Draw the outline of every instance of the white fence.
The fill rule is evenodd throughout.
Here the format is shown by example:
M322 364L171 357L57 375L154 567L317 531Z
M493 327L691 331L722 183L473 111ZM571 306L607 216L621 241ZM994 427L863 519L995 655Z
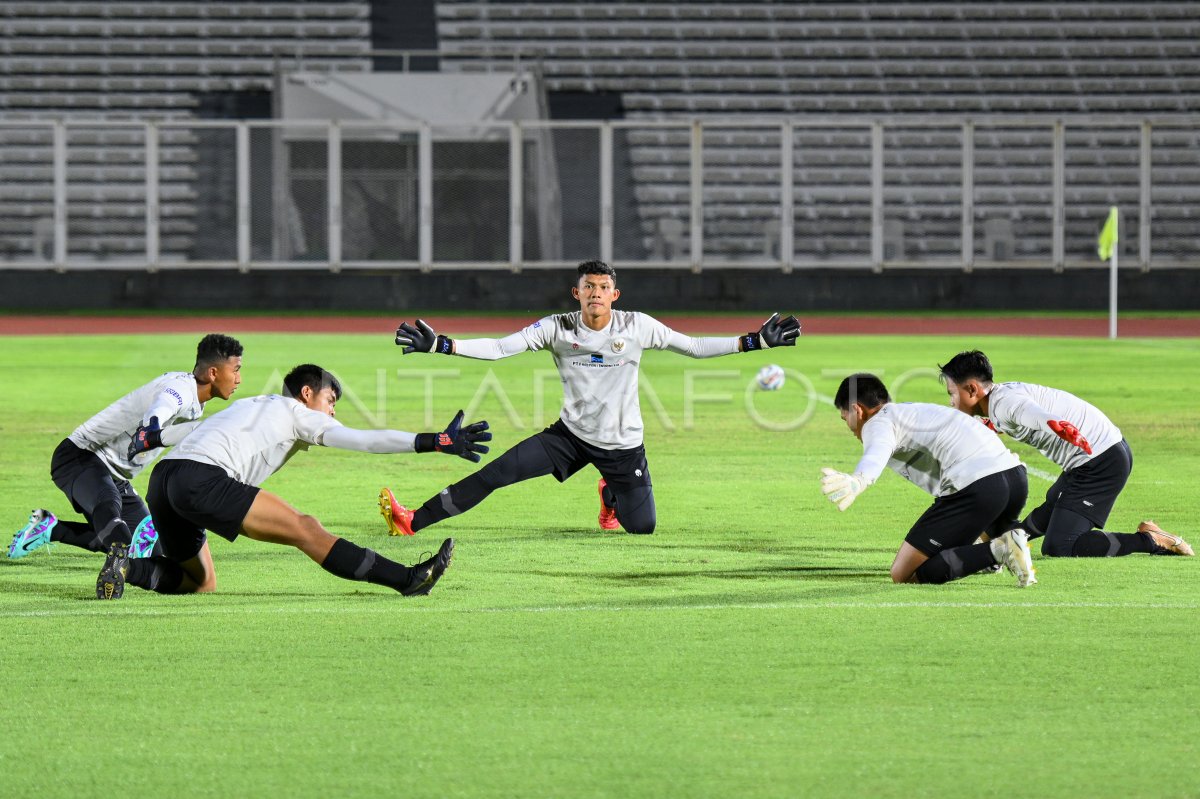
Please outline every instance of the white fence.
M78 119L0 122L0 268L47 269L303 268L324 269L519 269L561 266L596 257L627 267L800 269L834 267L977 269L991 267L1062 269L1098 265L1094 240L1110 205L1123 209L1122 266L1142 269L1200 266L1200 118L912 118L883 119L716 119L667 121L533 122L450 126L364 121L118 121Z

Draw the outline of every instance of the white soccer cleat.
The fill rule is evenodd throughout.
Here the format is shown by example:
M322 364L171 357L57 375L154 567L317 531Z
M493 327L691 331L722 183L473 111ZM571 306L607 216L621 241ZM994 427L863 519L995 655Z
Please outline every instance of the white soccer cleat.
M1037 583L1035 571L1028 546L1026 532L1020 528L1015 528L988 543L998 563L1002 563L1009 573L1017 578L1018 586L1022 588Z

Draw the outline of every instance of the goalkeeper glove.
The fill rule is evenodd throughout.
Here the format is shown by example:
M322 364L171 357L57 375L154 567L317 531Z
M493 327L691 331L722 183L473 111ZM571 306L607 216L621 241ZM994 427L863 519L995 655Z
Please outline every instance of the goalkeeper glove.
M1082 449L1086 454L1092 454L1092 450L1089 443L1075 426L1069 422L1051 420L1047 422L1049 428L1057 435L1064 440L1073 445Z
M796 338L800 335L801 324L793 315L779 321L779 313L774 313L769 319L765 321L758 331L745 334L740 339L742 343L742 350L746 352L754 350L783 346L794 346Z
M131 462L137 455L163 446L161 438L161 430L157 416L152 416L145 426L139 426L136 430L127 449L127 456Z
M822 470L821 485L822 491L826 497L838 507L839 511L845 511L866 488L864 480L857 475L842 473L826 466Z
M417 319L415 327L405 322L401 323L396 332L395 343L403 347L402 354L406 355L415 352L434 352L442 354L452 354L454 350L453 345L453 340L443 335L437 335L429 325L422 319Z
M482 421L463 427L464 410L460 410L445 430L440 433L421 433L416 436L414 447L415 452L430 452L434 451L453 454L476 463L481 460L480 453L489 453L489 447L479 443L492 440L492 434L488 431L488 422Z

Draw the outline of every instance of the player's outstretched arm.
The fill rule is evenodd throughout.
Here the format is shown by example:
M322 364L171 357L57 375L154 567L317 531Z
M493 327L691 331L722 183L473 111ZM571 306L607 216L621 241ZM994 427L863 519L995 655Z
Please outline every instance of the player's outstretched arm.
M821 489L826 498L836 505L839 511L845 511L867 487L867 482L860 476L856 474L847 474L825 466L821 471Z
M794 315L789 315L786 319L779 320L779 313L774 313L763 324L757 332L751 332L739 337L739 348L745 352L782 346L794 346L801 331L801 325Z
M439 335L423 320L417 318L415 326L405 322L401 323L396 332L395 343L403 348L402 353L406 355L413 352L431 352L449 355L457 354L466 357L487 360L497 360L527 351L530 347L529 342L522 333L515 333L500 339L484 338L465 340L455 340L443 335Z
M396 430L365 430L348 428L339 424L325 431L322 435L319 443L324 446L355 451L379 454L390 454L410 452L446 452L477 462L481 459L478 453L487 453L490 449L479 442L491 441L492 436L485 420L465 426L461 425L464 413L460 411L444 432L436 433L412 433Z
M1092 454L1092 449L1089 443L1075 426L1068 421L1060 421L1051 419L1047 422L1048 428L1061 438L1071 444L1081 449L1088 454Z

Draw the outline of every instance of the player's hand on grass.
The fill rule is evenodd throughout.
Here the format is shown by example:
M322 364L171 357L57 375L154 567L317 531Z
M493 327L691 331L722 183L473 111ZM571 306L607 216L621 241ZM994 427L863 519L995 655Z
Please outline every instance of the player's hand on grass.
M845 511L867 487L860 476L843 473L825 466L821 471L821 488L826 498L836 505L839 511Z
M1088 454L1092 454L1092 450L1089 443L1075 426L1067 421L1059 421L1051 420L1047 422L1049 428L1058 436L1069 443L1081 449Z
M435 451L456 455L473 462L479 462L482 454L489 453L489 447L480 443L492 440L492 434L487 431L489 427L487 421L480 421L463 427L464 411L460 409L456 415L444 431L440 433L424 433L418 435L415 450L419 452Z
M766 320L757 332L752 332L741 337L743 351L749 351L784 346L794 346L796 338L800 335L801 327L800 323L792 314L780 321L778 312Z
M157 417L152 416L146 426L139 426L133 436L127 450L127 456L132 461L135 456L162 446L160 425Z
M403 347L402 354L406 355L415 352L435 352L443 354L452 354L454 350L453 345L453 340L443 335L437 335L431 327L423 319L417 319L415 326L403 321L396 330L395 344Z

